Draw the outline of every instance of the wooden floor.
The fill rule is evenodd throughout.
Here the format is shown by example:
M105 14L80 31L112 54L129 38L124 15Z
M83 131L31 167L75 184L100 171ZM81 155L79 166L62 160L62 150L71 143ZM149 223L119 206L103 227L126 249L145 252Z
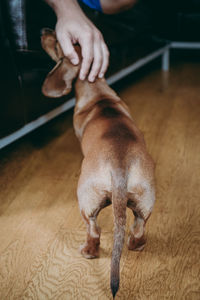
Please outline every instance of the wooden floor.
M85 226L80 216L76 198L76 188L82 156L78 142L74 134L72 124L72 112L68 112L44 127L3 150L0 154L0 300L30 299L37 300L50 299L54 300L75 299L111 299L109 284L113 221L111 207L104 209L99 217L99 223L102 229L100 259L86 260L79 254L78 249L85 237ZM168 77L162 75L160 70L149 71L138 79L136 74L116 87L120 95L130 107L136 123L144 133L148 148L156 163L157 193L157 200L153 214L148 222L146 231L147 243L145 250L141 253L128 251L125 244L121 261L121 280L120 289L116 299L200 299L200 135L200 63L175 64ZM128 210L127 232L133 220Z

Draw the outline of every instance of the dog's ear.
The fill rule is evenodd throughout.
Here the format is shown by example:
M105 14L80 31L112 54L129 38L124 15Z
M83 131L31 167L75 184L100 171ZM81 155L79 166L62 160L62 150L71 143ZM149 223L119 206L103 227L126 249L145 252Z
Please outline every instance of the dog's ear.
M42 87L42 92L45 96L55 98L60 97L66 95L71 91L72 87L72 82L77 76L80 68L80 64L76 66L71 63L67 57L65 57L59 43L56 38L56 34L53 30L44 28L42 31L41 39L41 43L43 48L56 63L57 63L55 67L50 71L45 80ZM80 58L81 58L80 46L75 46L75 50L76 50Z
M72 80L76 78L79 71L79 66L75 66L72 64L70 62L65 56L64 58L59 60L54 68L50 71L45 80L42 87L42 92L45 96L55 98L60 97L66 95L71 92L72 86Z
M41 32L41 44L43 48L52 59L57 62L61 59L60 58L64 57L63 51L62 50L58 42L57 43L56 35L55 31L52 30L48 28L44 28Z

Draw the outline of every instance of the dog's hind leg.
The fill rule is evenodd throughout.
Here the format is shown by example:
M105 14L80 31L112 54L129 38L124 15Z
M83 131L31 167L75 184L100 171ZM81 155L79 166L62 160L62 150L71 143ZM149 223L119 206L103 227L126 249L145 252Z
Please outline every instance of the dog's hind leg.
M107 200L100 201L93 201L93 204L96 202L96 207L93 205L92 208L88 214L87 207L89 206L85 207L81 204L81 214L86 224L87 232L86 242L80 247L80 251L82 255L86 258L95 258L99 256L100 235L101 231L100 227L97 224L97 217L101 209L110 204L110 201L106 199Z
M86 241L80 248L81 254L86 258L94 258L99 256L99 255L100 235L101 231L97 224L96 219L97 216L95 214L90 216L87 216L83 210L81 210L81 213L86 224L87 230L87 236Z
M154 188L148 189L141 187L143 186L138 186L138 187L134 189L132 201L131 198L128 202L128 207L132 210L135 217L134 222L131 228L130 233L128 240L128 249L131 250L138 251L142 251L144 247L145 243L144 233L145 227L145 225L148 219L151 214L154 202L155 201Z
M128 240L128 249L131 250L138 251L142 251L144 247L145 243L144 233L145 223L145 219L140 216L135 212L133 210L133 212L135 216L134 224L132 225L130 233Z

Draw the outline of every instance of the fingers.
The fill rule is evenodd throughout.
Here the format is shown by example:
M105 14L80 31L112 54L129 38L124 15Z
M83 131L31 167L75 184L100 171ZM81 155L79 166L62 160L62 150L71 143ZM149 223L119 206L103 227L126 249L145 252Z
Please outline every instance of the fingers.
M63 51L64 55L70 60L72 64L77 65L79 63L79 59L78 55L75 50L72 43L70 36L67 34L63 35L58 33L57 36L59 42Z
M80 43L82 50L82 58L83 56L82 64L80 72L80 79L83 80L88 76L88 80L91 82L94 82L97 76L101 79L103 77L107 69L109 61L109 52L106 45L100 32L97 31L95 34L90 33L89 35L88 33L87 39L85 38L80 41Z
M94 58L91 70L89 75L88 78L89 81L92 82L96 79L97 75L98 75L102 65L103 57L102 52L102 48L100 42L97 41L94 45Z
M82 26L78 23L72 24L74 23L67 24L67 28L62 18L57 23L56 28L56 32L57 38L61 46L64 55L75 65L79 63L79 59L78 55L75 50L73 44L78 42L81 46L82 58L82 62L79 76L82 81L87 77L90 82L94 82L97 77L102 78L104 75L107 69L109 61L109 53L106 45L103 38L102 34L93 25L89 24Z
M83 80L85 79L88 74L89 70L90 67L93 60L94 55L93 46L93 37L91 33L89 32L88 32L85 37L84 37L80 39L80 43L82 54L82 63L80 73L80 79Z
M103 63L102 63L100 71L98 76L99 78L103 78L106 71L108 67L109 61L109 52L107 47L105 43L103 43L102 46L103 59Z

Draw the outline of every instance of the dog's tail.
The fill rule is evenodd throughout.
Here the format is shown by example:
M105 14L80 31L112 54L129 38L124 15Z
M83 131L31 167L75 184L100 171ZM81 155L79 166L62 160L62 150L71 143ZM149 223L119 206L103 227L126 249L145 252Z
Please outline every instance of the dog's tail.
M112 202L114 218L114 241L112 254L111 265L111 272L110 285L112 293L114 299L119 287L120 260L124 242L125 231L126 221L126 212L127 200L128 200L126 195L127 191L127 186L126 175L121 168L116 173L116 168L112 175Z

